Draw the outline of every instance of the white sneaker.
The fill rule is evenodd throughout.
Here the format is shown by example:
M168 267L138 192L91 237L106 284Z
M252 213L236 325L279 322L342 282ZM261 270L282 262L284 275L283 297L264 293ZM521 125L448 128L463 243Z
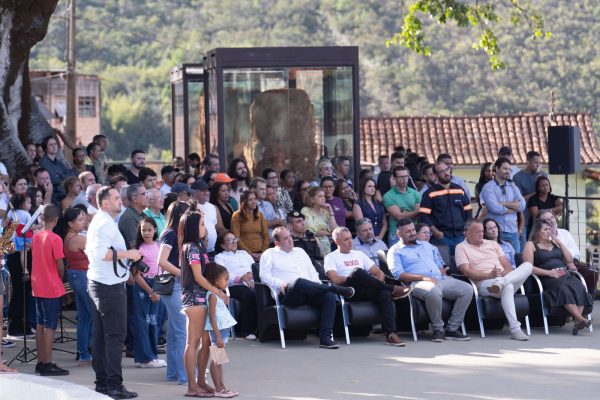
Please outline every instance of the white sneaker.
M256 335L252 334L250 334L245 337L245 340L252 341L256 341L257 339Z
M517 329L519 330L513 331L511 333L510 338L514 340L522 341L526 341L530 339L529 338L521 329Z
M138 366L141 368L162 368L167 366L167 363L163 360L159 359L155 359L153 360L152 360L147 363L143 363Z

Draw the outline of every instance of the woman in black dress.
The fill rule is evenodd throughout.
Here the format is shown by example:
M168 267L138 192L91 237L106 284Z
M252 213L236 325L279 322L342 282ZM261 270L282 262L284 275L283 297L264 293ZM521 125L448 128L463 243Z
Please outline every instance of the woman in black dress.
M572 255L563 243L558 238L551 235L551 228L549 224L536 219L530 238L523 249L523 261L534 264L533 273L540 278L544 289L545 299L551 307L564 307L574 318L573 334L591 325L592 321L582 315L584 307L592 305L592 300L585 287L579 279L571 274L568 270L576 271Z

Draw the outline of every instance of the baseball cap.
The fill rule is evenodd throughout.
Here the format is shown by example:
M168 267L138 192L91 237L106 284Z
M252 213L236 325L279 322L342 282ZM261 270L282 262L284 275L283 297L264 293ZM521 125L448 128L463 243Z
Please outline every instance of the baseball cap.
M216 183L229 183L233 181L235 179L230 178L226 173L217 173L213 179L213 181Z
M176 193L178 194L182 192L186 192L191 195L195 192L186 184L181 182L177 182L171 187L171 192Z
M191 185L191 189L194 190L207 191L210 189L209 188L206 182L201 178L199 179L198 179Z

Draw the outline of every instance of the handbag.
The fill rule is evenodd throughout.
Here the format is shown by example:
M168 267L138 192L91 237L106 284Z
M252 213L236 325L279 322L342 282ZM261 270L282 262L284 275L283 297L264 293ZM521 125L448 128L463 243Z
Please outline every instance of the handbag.
M224 364L229 362L229 359L226 351L225 348L220 348L214 345L212 345L208 348L210 348L210 355L211 359L215 365L219 365Z
M154 293L161 295L171 295L173 291L175 282L174 275L169 273L162 273L164 274L155 275L153 281L153 285L152 289Z

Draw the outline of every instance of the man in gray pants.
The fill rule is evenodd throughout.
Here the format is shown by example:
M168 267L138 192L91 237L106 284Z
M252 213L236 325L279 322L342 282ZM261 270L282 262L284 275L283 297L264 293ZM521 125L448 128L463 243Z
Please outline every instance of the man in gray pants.
M387 255L388 265L395 278L408 282L412 282L412 295L424 301L430 319L433 332L432 342L441 342L445 339L462 340L460 341L470 340L469 336L463 334L459 328L462 324L464 316L473 296L473 291L470 284L447 276L442 263L434 257L434 246L425 241L418 241L414 224L410 219L403 219L397 222L397 234L402 240L390 248ZM452 313L449 319L444 334L444 322L442 318L442 302L443 298L455 300Z

